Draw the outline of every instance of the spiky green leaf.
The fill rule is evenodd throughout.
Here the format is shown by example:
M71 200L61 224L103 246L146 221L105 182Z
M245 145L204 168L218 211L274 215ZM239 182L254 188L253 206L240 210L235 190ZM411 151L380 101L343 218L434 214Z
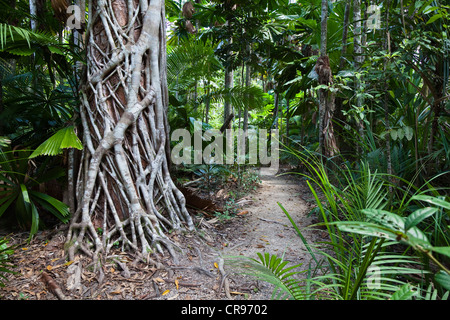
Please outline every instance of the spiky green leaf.
M415 200L424 201L435 205L440 207L445 208L450 210L450 203L446 201L436 197L424 195L416 195L412 197L411 200Z
M437 272L434 277L436 281L437 282L444 288L447 290L450 290L450 275L447 273L441 270L442 271Z
M427 208L422 208L415 211L408 216L405 221L405 230L407 230L415 226L422 221L432 215L439 210L437 208L425 207Z

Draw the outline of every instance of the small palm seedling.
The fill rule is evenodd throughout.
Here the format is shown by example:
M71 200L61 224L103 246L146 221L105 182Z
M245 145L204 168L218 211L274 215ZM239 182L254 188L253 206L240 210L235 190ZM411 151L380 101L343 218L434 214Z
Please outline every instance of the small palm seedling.
M300 300L305 298L305 291L302 284L303 280L295 276L297 276L306 271L295 271L303 264L288 266L289 261L285 261L281 258L274 254L270 255L269 253L257 253L259 259L240 256L228 257L227 261L231 265L241 274L244 274L255 277L259 280L264 281L271 284L275 287L272 295L272 299L280 299L284 300L291 299Z

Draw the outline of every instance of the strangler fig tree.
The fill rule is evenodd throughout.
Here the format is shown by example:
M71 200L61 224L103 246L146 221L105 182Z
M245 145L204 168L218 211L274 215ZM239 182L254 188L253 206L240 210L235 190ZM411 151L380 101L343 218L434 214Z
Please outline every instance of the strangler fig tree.
M107 254L113 246L118 244L125 249L147 256L150 252L167 250L173 254L173 245L167 236L169 230L195 229L192 220L186 209L184 196L176 187L169 173L169 132L167 116L168 96L166 77L166 57L164 0L90 0L88 4L89 11L85 37L87 63L82 78L80 115L84 148L74 172L76 208L70 223L66 245L70 259L80 250L95 259L103 254Z

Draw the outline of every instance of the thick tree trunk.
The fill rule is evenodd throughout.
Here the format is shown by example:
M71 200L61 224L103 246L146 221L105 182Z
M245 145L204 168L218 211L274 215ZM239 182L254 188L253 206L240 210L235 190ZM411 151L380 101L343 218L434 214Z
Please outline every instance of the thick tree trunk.
M166 80L164 0L146 0L136 1L116 0L110 8L105 0L91 0L89 4L89 18L86 36L87 64L86 77L81 89L82 102L80 108L83 131L84 147L77 176L76 207L68 232L67 244L70 259L79 249L94 259L107 254L112 246L119 243L123 249L139 253L145 258L155 250L162 252L164 246L173 254L172 245L165 233L170 230L194 229L192 220L185 207L185 199L173 182L169 173L168 124L167 119L168 97Z

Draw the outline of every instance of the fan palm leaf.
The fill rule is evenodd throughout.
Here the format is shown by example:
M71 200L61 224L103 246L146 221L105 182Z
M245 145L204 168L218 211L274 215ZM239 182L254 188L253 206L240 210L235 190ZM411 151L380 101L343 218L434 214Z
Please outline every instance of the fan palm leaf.
M200 99L201 101L209 98L212 103L226 102L225 101L229 102L238 110L244 110L246 106L250 109L257 109L264 105L263 103L265 95L263 91L260 87L256 86L249 86L249 87L237 85L232 88L220 88L215 90L208 94L203 95Z
M32 158L42 155L47 155L54 156L62 153L63 149L70 148L75 148L81 150L83 146L76 134L73 126L68 126L70 127L63 128L59 130L49 138L36 148L36 150L29 156Z

